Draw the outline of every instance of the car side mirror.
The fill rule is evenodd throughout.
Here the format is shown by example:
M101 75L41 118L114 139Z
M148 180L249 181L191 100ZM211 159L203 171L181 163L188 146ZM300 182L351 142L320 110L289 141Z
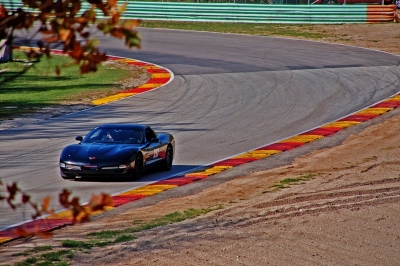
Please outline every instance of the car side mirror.
M150 141L150 143L157 143L161 141L157 138L152 138Z
M83 137L82 136L78 136L74 139L81 142L83 139Z

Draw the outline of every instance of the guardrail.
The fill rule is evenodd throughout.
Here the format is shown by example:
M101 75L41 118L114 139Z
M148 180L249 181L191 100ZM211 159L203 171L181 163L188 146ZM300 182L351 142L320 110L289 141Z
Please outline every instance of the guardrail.
M220 4L174 3L170 2L166 3L152 2L128 2L127 10L123 17L130 18L136 18L146 20L192 21L209 22L231 22L254 23L294 23L298 24L347 23L388 22L393 21L396 8L394 5L385 6L375 5L356 5L352 6L348 5L274 5L252 4Z
M128 1L126 11L121 18L126 19L133 19L171 21L210 22L256 23L312 24L365 23L391 22L395 21L396 5L291 5L251 4L219 3L212 4L206 3L187 3L165 2L138 2ZM22 5L20 0L3 1L7 9L11 5L15 8ZM83 7L88 8L89 4L83 1Z

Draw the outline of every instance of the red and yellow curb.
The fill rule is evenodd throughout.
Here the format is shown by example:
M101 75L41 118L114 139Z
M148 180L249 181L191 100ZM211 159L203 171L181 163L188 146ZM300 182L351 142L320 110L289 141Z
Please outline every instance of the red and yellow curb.
M150 79L144 84L140 86L133 88L127 90L120 93L99 99L94 100L91 102L95 105L100 105L119 100L139 94L150 91L165 85L170 82L173 78L173 73L169 70L163 67L150 63L132 59L115 57L110 56L107 60L112 60L114 61L145 68L147 72L151 75Z

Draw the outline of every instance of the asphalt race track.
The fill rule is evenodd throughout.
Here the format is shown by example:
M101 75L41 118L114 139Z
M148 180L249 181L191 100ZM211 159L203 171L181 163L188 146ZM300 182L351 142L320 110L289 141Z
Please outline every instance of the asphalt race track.
M174 73L175 79L164 87L136 96L76 113L17 128L0 131L0 178L7 184L15 182L37 202L50 194L54 209L61 209L57 204L58 194L67 187L84 202L89 201L91 194L103 192L113 194L147 184L196 167L214 162L280 140L333 121L367 107L397 93L400 87L400 77L399 57L381 52L352 47L322 43L277 38L142 28L140 32L144 41L142 50L128 50L117 40L101 37L102 45L109 55L113 55L143 60L164 66ZM97 124L114 123L147 123L158 131L168 131L176 137L177 151L172 171L149 173L139 182L87 181L66 181L61 179L58 168L58 157L63 147L75 142L75 135L84 135ZM0 205L0 230L31 218L29 212L22 210L14 212L3 201Z

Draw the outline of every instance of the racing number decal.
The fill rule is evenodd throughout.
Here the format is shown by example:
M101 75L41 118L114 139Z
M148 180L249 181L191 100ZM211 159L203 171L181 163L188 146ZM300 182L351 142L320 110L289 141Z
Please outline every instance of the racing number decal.
M159 154L159 148L155 148L157 149L154 149L154 153L153 158L157 158Z

